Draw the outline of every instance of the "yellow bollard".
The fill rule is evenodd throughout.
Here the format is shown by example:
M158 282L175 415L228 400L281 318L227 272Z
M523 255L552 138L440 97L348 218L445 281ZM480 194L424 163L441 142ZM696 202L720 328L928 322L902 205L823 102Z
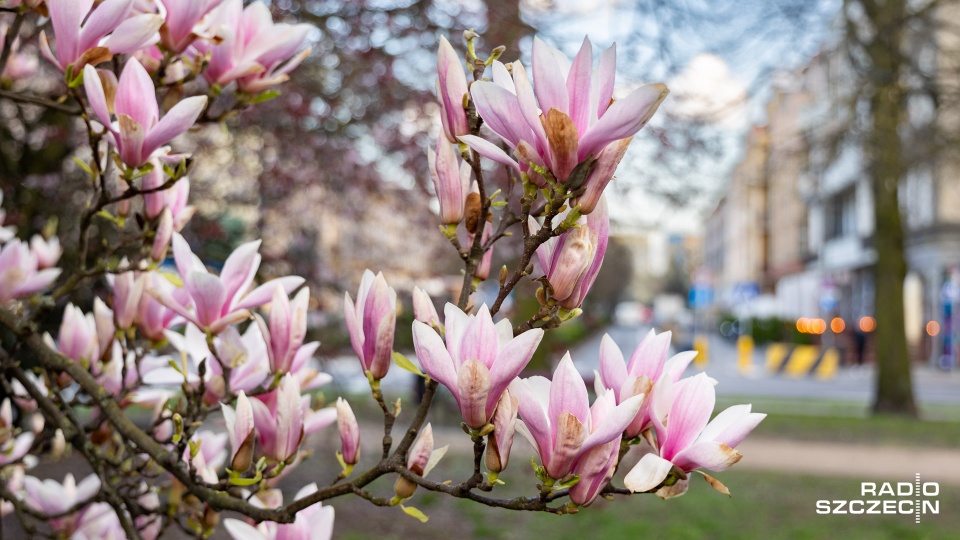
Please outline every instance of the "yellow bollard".
M697 355L694 360L694 364L696 368L701 370L705 369L708 362L708 340L706 336L702 335L697 335L694 339L693 345L694 349L697 353Z
M752 371L753 367L753 361L754 341L750 335L741 335L738 339L737 343L738 359L738 368L741 373L748 373Z

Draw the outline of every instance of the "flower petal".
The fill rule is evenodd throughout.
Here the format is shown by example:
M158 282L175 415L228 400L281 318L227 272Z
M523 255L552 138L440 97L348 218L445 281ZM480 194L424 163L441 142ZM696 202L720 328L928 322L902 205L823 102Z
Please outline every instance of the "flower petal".
M642 86L624 99L615 101L593 127L580 139L579 156L581 160L590 155L598 155L600 151L610 143L617 140L633 136L646 125L668 93L667 87L659 82Z
M453 362L441 338L434 329L419 321L414 321L412 330L417 359L425 373L451 390L459 403L459 397L457 391L457 373L454 368Z
M648 453L642 457L636 466L628 472L624 479L624 485L633 492L646 492L651 490L658 486L667 476L673 467L673 463L660 457L653 453Z
M185 99L176 104L148 133L144 142L144 152L149 153L190 129L203 110L207 103L207 96L194 96Z

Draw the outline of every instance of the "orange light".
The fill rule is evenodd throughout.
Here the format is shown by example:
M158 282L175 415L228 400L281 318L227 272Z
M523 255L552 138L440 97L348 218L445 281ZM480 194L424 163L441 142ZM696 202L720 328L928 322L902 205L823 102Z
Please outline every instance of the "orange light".
M845 328L845 323L843 319L838 317L836 317L831 320L830 325L831 331L837 334L842 333Z
M811 326L812 326L812 333L818 334L822 334L826 331L827 326L826 322L822 319L813 319Z
M873 317L869 316L862 316L859 322L859 326L862 331L868 333L874 331L876 328L876 321Z
M926 327L926 331L929 336L937 336L940 331L940 326L938 322L932 320L927 323Z
M808 333L808 319L804 318L798 318L796 325L798 332L803 333Z

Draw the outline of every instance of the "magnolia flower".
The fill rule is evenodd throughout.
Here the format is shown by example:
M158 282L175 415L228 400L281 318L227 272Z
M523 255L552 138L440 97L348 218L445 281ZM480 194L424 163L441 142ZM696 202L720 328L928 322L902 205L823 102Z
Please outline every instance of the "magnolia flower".
M441 113L441 118L444 135L448 142L457 143L457 137L469 134L469 128L463 102L468 90L467 82L462 63L456 52L445 37L441 35L438 51L437 61L438 77L436 83L436 87Z
M230 461L230 466L233 470L241 472L247 470L252 463L255 434L253 411L249 400L243 391L240 391L237 401L237 406L235 410L227 404L221 405L231 448Z
M533 48L533 89L520 62L512 64L512 76L502 64L496 63L493 68L493 82L477 81L471 87L471 95L479 114L487 126L510 146L521 160L519 164L495 145L474 136L462 136L461 140L488 158L526 171L530 163L548 168L559 182L566 182L579 164L596 159L611 145L635 135L653 115L668 92L663 83L642 86L622 100L612 100L616 59L615 47L608 48L601 56L597 72L592 68L592 46L587 38L573 62L569 64L561 52L535 37ZM586 183L605 182L610 178L585 178Z
M137 327L141 334L154 342L163 340L165 331L182 319L177 313L158 301L153 294L141 294L136 321ZM171 296L182 305L187 305L190 301L189 293L184 289L178 289L167 279L157 272L144 273L144 291L156 291L157 296Z
M165 208L162 213L157 225L151 250L150 256L153 261L159 263L165 260L168 248L171 241L174 228L173 216L169 208Z
M54 267L61 256L63 251L58 238L54 236L49 239L45 239L39 235L35 235L31 238L30 245L31 252L37 256L38 268L42 269Z
M41 269L38 255L34 252L24 243L16 238L4 244L0 251L0 306L14 299L26 297L44 290L51 286L62 271L58 268Z
M626 430L626 437L635 438L651 425L650 406L656 382L662 377L669 377L672 382L677 382L696 354L695 350L682 352L667 360L671 336L671 331L657 334L651 329L635 350L628 363L613 340L606 333L601 340L600 356L600 371L595 380L599 387L597 393L612 392L618 403L637 395L645 395L644 402L637 416Z
M199 35L204 34L204 29L201 22L206 15L224 0L157 0L162 3L164 19L163 25L160 30L161 43L169 51L179 54L195 41Z
M715 391L713 381L703 373L675 383L669 378L662 379L653 397L652 410L652 422L657 434L657 452L646 454L624 479L626 487L635 492L652 490L664 481L675 467L685 472L701 468L719 472L725 470L739 461L743 456L734 449L767 415L751 412L751 404L730 406L710 421L710 416L715 404ZM680 490L662 489L657 493L665 498L682 494L686 486Z
M259 396L251 401L256 429L259 452L268 456L278 462L288 463L294 459L304 434L304 413L300 395L300 387L296 378L289 373L283 377L279 388L270 399L271 405L264 403L265 396Z
M491 266L493 250L491 245L484 253L474 272L474 277L480 280L485 280L489 277ZM472 250L475 238L475 234L461 229L464 235L461 239L465 245L467 251ZM487 244L493 231L491 222L484 222L484 229L481 238L481 244Z
M429 326L440 328L440 321L438 313L434 305L433 301L427 293L418 287L414 287L412 294L414 314L415 320L419 321Z
M35 55L27 53L20 52L20 38L16 37L11 44L11 47L6 66L0 73L0 78L9 81L14 81L31 78L36 72L38 67L38 62ZM6 36L8 29L8 25L4 23L0 25L0 53L2 53L6 40ZM2 224L2 218L0 218L0 224Z
M607 442L596 446L582 454L577 460L573 468L572 473L580 477L578 482L570 488L570 495L571 501L580 506L588 506L593 502L612 477L615 471L618 461L622 434ZM591 415L592 425L597 426L609 415L617 404L613 396L608 394L599 396L591 409Z
M592 449L618 438L636 414L642 403L642 396L636 396L615 407L605 401L610 398L598 397L592 409L589 404L586 386L567 352L558 366L552 382L539 376L515 380L510 386L510 393L519 399L519 413L522 420L517 426L517 431L527 439L537 452L549 478L559 480L571 473L578 459Z
M0 466L4 466L19 460L29 451L35 438L35 434L31 432L27 432L14 436L16 431L13 423L12 408L10 398L5 398L0 406Z
M425 478L447 451L447 446L435 450L431 423L427 423L422 429L408 451L406 465L407 469L413 473ZM399 475L395 483L396 500L404 500L412 497L417 488L417 484Z
M515 434L518 414L519 400L510 394L509 390L505 390L501 396L492 420L494 431L489 435L485 458L486 467L496 476L508 466L509 456Z
M63 514L68 510L86 501L90 501L100 490L101 484L99 477L92 474L77 484L72 474L68 473L62 484L52 479L43 480L30 476L24 477L24 503L33 509L46 514L55 515ZM71 514L61 517L51 519L47 521L52 529L68 535L77 529L81 527L88 514L93 514L91 505Z
M93 314L97 335L99 351L108 351L116 336L116 331L113 312L99 297L94 297Z
M468 315L449 302L445 308L446 346L434 329L418 321L413 322L414 345L420 364L428 375L448 388L456 399L465 423L472 429L481 429L491 420L504 391L528 364L543 336L543 329L531 329L513 338L512 324L506 318L495 325L485 304L476 315Z
M147 291L163 304L200 328L216 334L228 327L251 317L248 309L263 305L270 300L276 287L280 286L287 294L301 285L305 280L295 275L272 280L249 292L261 260L258 250L261 240L242 244L226 259L220 277L208 272L203 264L193 253L181 235L175 234L172 242L175 261L190 299L189 305L182 303L182 299L161 288L152 288Z
M242 0L226 0L211 15L211 25L223 41L215 45L208 41L197 41L195 47L202 52L210 54L210 63L203 73L208 82L222 87L236 80L241 92L256 93L289 80L288 74L302 62L310 53L309 47L300 51L312 27L308 24L296 24L274 23L268 7L263 2L253 2L244 9Z
M579 218L575 227L556 237L551 238L537 248L537 257L551 287L553 296L562 308L571 309L578 308L595 281L599 272L608 243L609 220L605 201L601 201L597 211ZM529 220L530 235L535 235L540 229L540 225L532 216ZM556 221L561 222L567 215L566 211L557 216Z
M183 459L189 463L200 478L209 483L218 483L217 471L225 464L228 456L226 446L231 435L227 433L216 434L208 429L195 433L191 440L193 446L189 445L184 452ZM197 448L195 453L191 448Z
M128 271L118 274L108 274L107 280L113 290L113 305L114 319L117 329L126 330L132 326L137 315L146 280L145 276L133 271ZM125 258L121 262L121 266L130 266Z
M441 222L446 225L456 225L463 220L466 198L470 188L471 169L469 164L465 161L461 163L449 141L441 138L437 142L436 152L428 148L428 166L440 207L440 214Z
M224 521L225 528L234 540L331 540L334 518L334 508L317 503L297 512L294 523L280 524L272 522L262 522L255 527L243 521L235 519L228 519ZM300 499L317 491L317 485L313 483L303 488L296 494L295 499ZM256 497L250 501L257 506L263 503ZM272 506L277 507L282 504L282 499L278 498Z
M189 177L182 177L166 190L148 192L143 195L144 205L144 212L147 218L152 220L162 215L164 210L169 210L173 219L173 231L180 232L195 212L195 207L187 205L190 187ZM142 190L155 190L163 185L166 181L162 165L159 159L150 160L154 168L142 178Z
M48 39L43 30L40 35L40 48L44 56L62 71L66 71L71 65L75 76L84 65L95 64L110 59L111 54L128 54L155 43L159 40L158 31L163 21L157 14L130 15L134 0L105 0L94 7L94 0L46 0L56 40L56 58L52 53Z
M56 348L60 353L77 362L91 363L100 358L99 338L94 314L84 314L80 308L68 303L64 311L59 331Z
M291 302L282 287L277 286L272 299L269 318L269 326L259 316L255 317L268 348L269 360L271 370L276 373L286 373L291 371L291 366L305 338L307 329L307 311L310 291L304 287Z
M365 372L369 372L375 380L383 379L389 369L393 348L395 330L397 302L396 291L387 285L382 273L375 275L369 270L365 270L359 287L356 305L349 294L345 292L344 305L344 315L352 346L360 360Z
M16 465L0 469L0 479L5 483L6 489L12 493L19 493L23 490L24 468L22 465ZM14 511L15 508L12 502L5 500L0 500L0 518Z
M183 335L169 330L163 335L179 353L180 358L176 368L168 365L154 369L143 376L143 382L148 385L166 387L178 387L185 383L195 388L200 384L199 368L202 362L206 362L204 385L206 389L204 401L211 404L218 402L226 393L222 367L217 359L210 353L205 334L194 325L188 324ZM214 347L220 360L230 367L230 391L253 391L270 375L265 342L257 325L249 325L242 337L235 328L229 327L214 338Z
M131 57L127 62L118 82L112 108L117 119L116 123L111 121L110 106L100 77L96 69L89 65L84 68L84 85L90 105L97 118L106 128L122 160L128 167L137 168L142 167L160 147L189 129L194 123L206 105L207 96L195 96L184 99L172 107L161 120L159 113L154 84L148 73L136 59Z
M348 402L342 398L338 398L336 403L337 415L337 421L342 447L341 457L344 463L348 465L354 465L359 461L360 445L360 432L357 420Z

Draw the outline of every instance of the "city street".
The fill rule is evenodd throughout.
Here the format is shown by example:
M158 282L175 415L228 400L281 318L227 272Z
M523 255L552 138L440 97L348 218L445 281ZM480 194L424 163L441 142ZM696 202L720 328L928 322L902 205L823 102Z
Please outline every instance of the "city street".
M768 372L765 367L764 347L759 346L754 350L753 369L745 375L738 370L736 344L716 335L711 335L709 339L707 373L718 381L717 395L795 398L814 398L869 403L872 395L874 370L872 366L860 368L841 368L835 377L829 380L819 380L813 377L793 378ZM926 366L915 365L913 370L915 394L919 404L960 404L960 371L946 372ZM586 376L598 368L601 332L586 340L570 353L580 372ZM620 326L611 326L605 331L614 339L627 359L649 328ZM691 364L687 374L697 373L697 369Z

